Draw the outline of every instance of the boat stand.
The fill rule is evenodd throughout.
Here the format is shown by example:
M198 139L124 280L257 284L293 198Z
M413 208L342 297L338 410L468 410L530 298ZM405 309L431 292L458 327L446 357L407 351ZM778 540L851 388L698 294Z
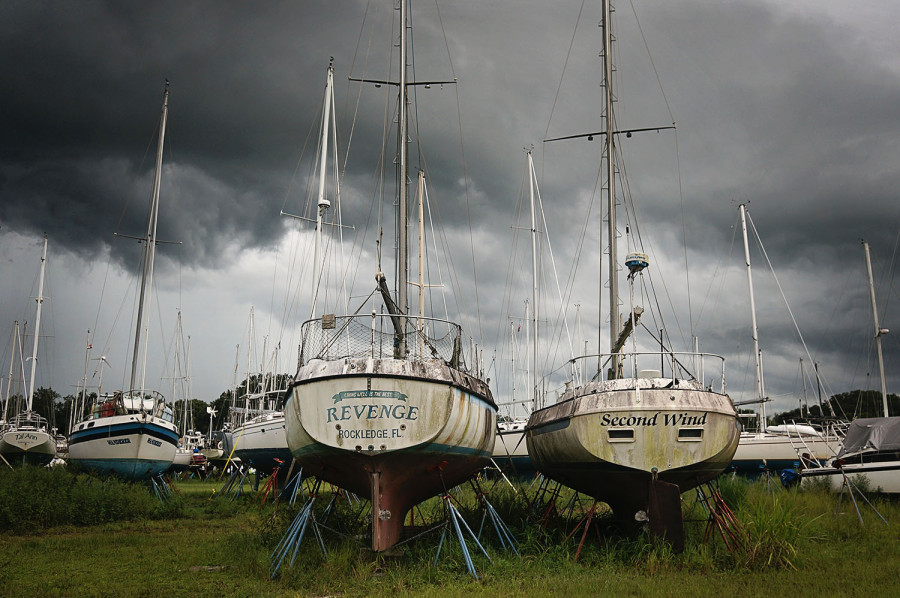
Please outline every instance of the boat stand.
M231 493L231 500L233 501L241 495L247 474L248 473L240 468L235 468L235 470L231 473L229 478L216 496L219 496Z
M313 490L271 555L272 565L270 579L274 579L289 552L292 555L288 566L293 566L302 541L311 522L312 530L318 544L324 556L329 556L313 510L321 480L316 480Z
M162 473L150 478L151 486L157 499L161 502L164 502L170 498L172 494L178 492L169 478L164 474Z
M279 497L280 498L287 498L289 504L295 504L298 495L303 496L302 479L303 471L301 466L300 471L286 483Z
M552 481L548 478L542 478L534 497L529 506L529 511L534 514L540 514L540 523L542 527L546 528L551 518L559 520L560 516L556 506L557 501L559 498L563 487L561 483Z
M856 487L847 475L845 471L841 468L841 473L843 478L841 492L836 509L835 515L839 515L845 490L847 491L853 504L861 526L865 524L864 523L858 503L854 494L854 489L856 489L856 493L863 498L868 505L885 524L888 522L868 499L863 492Z
M283 462L276 459L278 463L264 485L263 489L259 491L257 495L262 494L262 497L260 501L259 508L266 503L271 492L273 501L277 503L278 493L278 475Z
M503 549L511 549L518 557L519 553L517 547L518 543L515 539L511 531L502 519L499 514L487 498L487 493L482 490L477 480L471 480L470 482L482 507L483 512L480 526L476 539L480 540L485 527L485 522L489 519Z
M568 541L579 529L583 524L584 528L577 548L574 559L577 563L589 530L592 525L594 516L596 513L598 505L598 501L594 500L593 504L575 527L567 536L565 541ZM598 541L602 546L603 542L599 529L594 524L594 530Z
M471 557L462 528L466 530L482 553L490 561L490 557L476 536L453 504L452 499L448 492L442 496L445 508L446 519L443 525L443 529L434 561L436 567L449 527L452 525L466 562L468 571L477 581L478 577Z
M717 483L709 482L702 486L698 486L696 490L698 502L706 509L707 515L706 526L704 534L704 544L713 536L714 530L718 532L729 552L733 554L744 550L747 542L747 534L721 495Z

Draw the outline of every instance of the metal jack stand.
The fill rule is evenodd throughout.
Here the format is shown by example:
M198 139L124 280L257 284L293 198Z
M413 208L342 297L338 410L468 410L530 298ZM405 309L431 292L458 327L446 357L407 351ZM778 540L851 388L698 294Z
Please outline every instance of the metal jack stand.
M501 543L503 549L510 549L518 556L517 543L510 530L495 509L487 499L487 494L483 492L476 480L472 480L471 484L482 506L483 512L482 519L476 539L480 540L485 525L485 521L489 518L492 525Z
M540 514L540 520L541 526L546 528L551 518L559 519L560 517L556 504L560 496L563 485L548 478L542 478L537 491L532 501L529 506L529 511L535 514Z
M566 540L567 541L575 534L582 525L584 525L584 529L579 542L575 555L575 561L577 562L587 536L589 530L593 522L593 519L597 509L598 501L594 500L592 506L571 532L567 535ZM598 541L602 544L602 539L599 531L595 524L594 528Z
M712 535L714 529L718 531L727 549L732 554L737 551L743 551L747 540L747 534L723 499L717 485L715 486L711 483L707 483L705 487L699 486L696 490L699 503L704 506L708 514L707 523L704 535L704 542L707 542Z
M284 489L282 490L281 497L284 498L289 497L288 504L295 504L298 494L302 497L303 493L302 486L302 477L303 471L301 466L300 471L286 483Z
M434 563L436 567L449 526L452 524L464 556L469 573L477 580L478 577L462 531L463 526L486 558L490 561L490 557L461 515L453 504L449 494L444 494L442 497L447 515L447 520L444 524L444 529L442 533Z
M164 502L175 492L177 492L170 480L163 474L159 474L150 478L151 485L155 496L160 502Z
M272 568L269 579L274 579L289 552L293 549L289 565L292 567L308 527L312 522L312 530L321 551L327 557L328 553L323 540L313 509L321 482L317 480L309 497L270 556L272 563Z
M277 503L278 491L278 475L283 462L277 459L276 460L278 463L266 482L262 490L257 493L263 495L260 501L259 508L267 502L270 492L274 499Z
M841 473L843 478L841 492L835 514L839 514L843 498L845 488L846 489L853 504L861 525L864 525L862 515L853 491L855 486L848 477L845 471L841 468ZM881 514L862 492L857 487L856 491L883 522L887 524L886 520Z
M228 493L232 494L232 501L239 497L242 492L247 473L241 469L235 469L231 474L228 480L219 492L219 496L224 495Z

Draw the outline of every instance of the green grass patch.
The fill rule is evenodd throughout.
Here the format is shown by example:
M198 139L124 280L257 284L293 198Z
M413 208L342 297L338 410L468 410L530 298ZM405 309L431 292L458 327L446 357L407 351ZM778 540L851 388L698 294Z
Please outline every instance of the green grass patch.
M559 501L572 506L541 522L544 510L532 508L533 489L495 486L487 496L518 539L520 556L502 550L487 521L482 536L490 561L469 542L479 579L469 576L457 540L447 536L438 564L434 563L440 531L430 532L386 555L368 551L367 505L338 495L329 518L325 535L328 557L323 556L310 533L299 549L293 566L284 565L273 581L269 556L301 504L261 505L249 487L238 497L221 495L222 480L177 482L178 497L162 503L144 486L83 478L35 469L0 476L0 507L5 516L29 514L29 524L5 522L0 538L0 589L7 596L61 595L114 596L207 595L242 596L492 596L561 594L603 596L765 596L787 592L800 595L900 595L900 504L873 495L869 497L888 522L884 523L862 502L863 526L846 497L837 513L838 496L820 489L784 490L779 485L722 478L721 489L745 534L741 550L729 551L717 533L708 534L702 509L691 492L684 494L687 546L681 555L637 529L623 534L614 518L601 508L595 519L600 538L591 530L576 561L580 531L565 540L591 506L591 500L565 492ZM477 495L468 488L450 493L466 521L477 532L482 516ZM434 522L444 509L440 498L424 502L414 512L416 523ZM332 494L323 490L316 500L316 515L321 521ZM107 505L89 517L72 515L92 503ZM48 502L73 502L57 509L69 516L47 515Z

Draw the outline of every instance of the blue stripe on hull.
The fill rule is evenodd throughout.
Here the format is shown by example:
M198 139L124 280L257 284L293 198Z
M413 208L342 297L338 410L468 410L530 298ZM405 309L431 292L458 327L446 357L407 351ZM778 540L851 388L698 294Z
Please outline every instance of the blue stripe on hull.
M88 429L79 430L70 434L69 445L76 444L98 438L103 438L134 434L144 434L156 437L176 446L178 442L178 434L173 431L153 423L133 422L121 423L123 424L103 425Z

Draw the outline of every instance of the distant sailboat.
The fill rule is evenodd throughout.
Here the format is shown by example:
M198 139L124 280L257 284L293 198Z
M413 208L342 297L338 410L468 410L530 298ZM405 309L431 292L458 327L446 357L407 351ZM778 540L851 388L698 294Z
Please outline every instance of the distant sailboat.
M759 430L755 432L746 431L741 433L738 447L732 460L731 469L740 474L755 476L767 471L772 472L799 467L802 459L807 462L814 461L823 463L835 454L841 444L841 438L832 431L822 430L805 423L768 427L765 404L769 400L765 395L757 323L747 229L747 218L746 207L741 203L739 210L743 235L744 251L748 280L750 309L755 366L756 396L753 402L759 403Z
M144 374L138 381L139 370L144 371L146 366L146 345L143 346L143 366L140 357L144 338L143 322L149 301L155 254L163 150L168 106L168 82L163 97L153 190L151 198L147 232L143 240L143 266L140 286L129 389L108 395L99 394L90 414L75 425L69 436L69 458L71 463L101 473L112 473L128 480L146 479L166 471L173 463L178 442L178 434L173 412L159 392L142 389Z
M399 273L396 300L388 288L384 273L377 272L376 283L390 314L365 313L363 305L351 315L326 314L303 323L299 368L285 402L288 446L303 471L371 500L373 550L382 552L399 542L407 512L416 504L466 481L488 463L495 438L497 408L476 364L466 364L461 327L454 323L424 316L422 261L420 257L420 315L410 316L407 303L408 267L407 215L408 207L408 107L407 56L407 0L400 0L400 12L399 151ZM322 144L328 143L333 69L328 68ZM321 238L322 215L331 206L320 185L317 235ZM419 172L419 213L424 189L424 172ZM423 249L420 223L420 256ZM329 154L323 147L322 160Z
M534 411L526 427L528 451L537 469L546 476L609 505L622 522L649 521L652 532L678 545L684 542L680 494L718 476L728 465L739 442L735 408L724 390L724 361L720 356L690 352L676 352L663 346L659 352L624 351L628 338L635 334L643 308L632 305L623 320L619 313L615 178L623 169L617 166L616 138L646 129L619 131L615 128L610 26L611 8L608 1L604 3L603 25L604 41L605 131L582 135L590 140L596 135L603 135L606 161L606 207L608 215L610 353L576 358L570 363L580 366L556 403ZM636 280L649 265L648 255L635 251L625 258L633 298Z
M39 288L38 292L34 335L29 384L25 404L25 409L8 419L4 412L4 423L0 431L0 454L9 464L21 464L48 465L56 455L56 436L50 429L46 419L33 410L33 403L35 387L35 379L42 312L44 280L48 241L45 235L41 260ZM9 401L9 393L7 392L7 410ZM10 387L12 384L12 376L10 375Z
M861 478L865 479L870 490L890 494L900 494L900 416L890 416L888 402L881 338L888 330L881 327L878 315L869 245L863 240L873 315L876 347L883 405L883 417L857 419L851 422L837 456L829 465L822 467L811 466L801 470L801 483L816 480L826 480L832 491L841 491L847 483Z
M529 415L537 406L538 383L539 323L538 253L537 241L538 221L536 202L540 200L533 158L533 151L529 148L526 152L527 163L525 172L528 179L528 202L530 222L531 288L531 300L525 302L525 377L526 397L523 399L516 396L516 379L518 374L514 358L511 373L512 396L509 401L498 403L498 407L509 409L509 413L517 413L516 409L521 406L527 408ZM535 473L534 466L528 453L525 438L525 428L528 418L519 416L513 417L507 414L498 418L498 430L492 457L494 463L503 473L525 477ZM510 354L515 356L515 326L510 336Z

